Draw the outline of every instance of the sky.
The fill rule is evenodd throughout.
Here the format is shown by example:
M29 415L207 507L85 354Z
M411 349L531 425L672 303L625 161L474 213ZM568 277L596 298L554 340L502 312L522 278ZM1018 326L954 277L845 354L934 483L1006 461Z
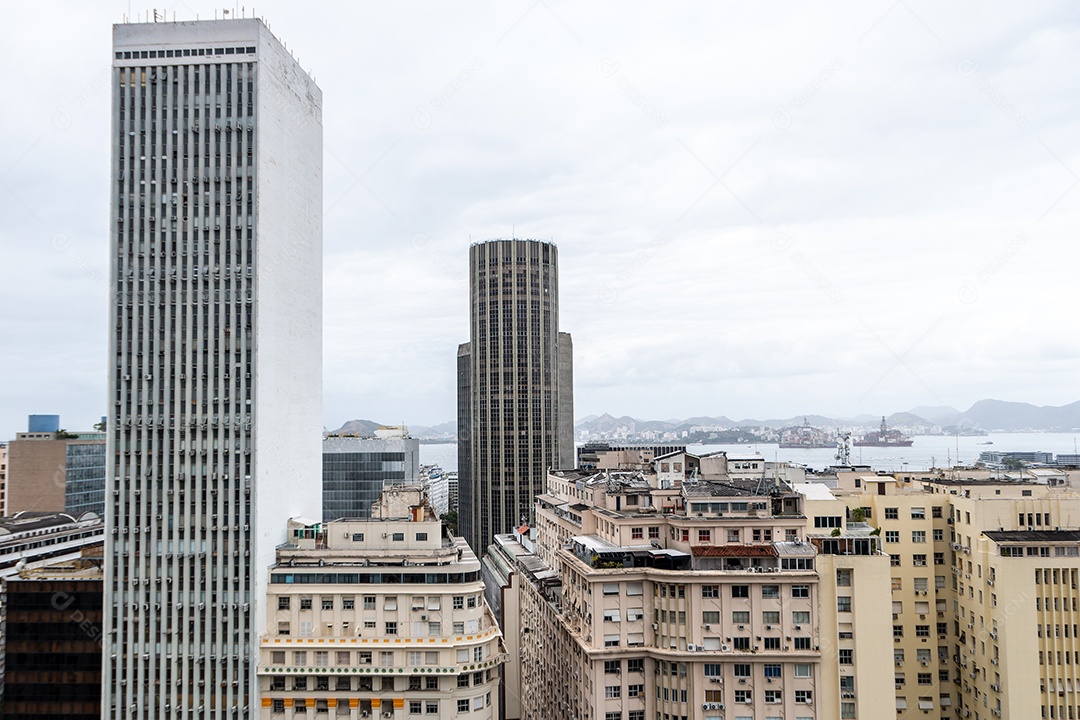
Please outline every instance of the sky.
M607 413L653 418L884 414L926 404L965 408L985 397L1055 406L1078 400L1080 282L1080 7L1070 3L936 3L919 0L817 4L492 2L302 3L262 1L255 8L320 85L324 98L324 423L331 429L352 418L429 425L455 418L455 348L468 338L467 269L469 242L511 236L552 240L560 247L560 327L575 337L575 416ZM31 413L57 413L68 429L87 428L105 413L108 316L109 175L111 23L145 16L145 5L90 2L0 3L0 429L0 438L13 438ZM172 20L220 17L223 6L186 1L159 7Z

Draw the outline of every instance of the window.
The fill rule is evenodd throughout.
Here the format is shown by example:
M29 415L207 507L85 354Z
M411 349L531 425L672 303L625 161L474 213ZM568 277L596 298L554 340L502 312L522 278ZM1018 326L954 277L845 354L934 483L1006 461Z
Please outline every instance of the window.
M376 600L375 596L363 596L363 609L368 610L376 610Z
M392 533L392 541L397 542L404 541L404 533Z
M927 554L913 554L913 565L917 567L923 567L927 566Z
M284 713L284 699L273 699L272 702L271 709L272 713L277 714Z
M930 625L916 625L916 637L930 637Z
M278 596L278 610L286 610L290 609L290 604L291 598L288 596Z
M934 565L944 565L945 563L944 552L936 552L933 554L934 560Z
M840 569L836 571L836 585L842 587L850 587L852 578L851 571L850 569Z
M307 666L307 655L306 651L294 651L294 666Z
M609 660L604 662L604 674L621 674L621 660Z
M926 543L926 532L923 530L913 530L912 533L912 543Z
M604 583L602 589L603 595L607 596L618 595L619 593L619 583Z
M898 519L898 507L885 507L885 519Z
M904 631L903 625L893 625L893 638L903 637Z
M633 698L639 697L643 697L645 693L645 688L644 684L631 684L627 686L627 696Z
M631 527L631 539L644 539L644 527Z
M795 690L795 703L810 704L813 702L812 696L813 695L811 690Z
M312 597L300 597L300 610L312 610Z
M762 598L767 599L774 599L779 598L780 594L779 589L779 585L773 585L762 585L761 588Z
M837 596L837 612L851 612L851 596Z
M351 610L355 609L355 601L354 597L342 597L342 606L344 610Z
M727 541L730 543L736 543L740 542L740 531L736 529L736 530L729 529L727 532Z
M931 508L932 512L932 517L938 519L942 518L942 507L936 506Z
M734 699L736 703L744 703L748 704L752 702L752 698L750 690L736 690L734 694Z
M899 531L889 530L885 532L885 543L899 543Z
M385 634L389 636L396 636L398 633L398 623L395 621L387 621L385 624Z
M843 520L842 516L819 516L814 518L814 528L843 528Z
M733 637L733 646L736 650L745 651L750 649L750 639L747 635L742 637Z
M457 702L457 709L458 713L466 713L470 711L470 703L468 699L459 699Z
M765 650L781 650L781 638L777 637L765 637L763 640L763 646Z
M944 540L943 529L933 529L933 540L936 542L940 542Z
M808 585L793 585L791 588L791 594L793 598L810 598L810 590Z
M812 677L812 665L808 664L796 664L794 667L794 677L799 678L808 678Z
M749 598L749 585L731 585L731 593L733 598Z
M718 663L704 663L704 675L707 677L718 677L722 676L722 665Z
M719 586L715 585L703 585L701 588L702 598L719 598Z
M421 714L423 702L419 701L409 701L409 714Z
M278 635L290 635L290 623L286 622L278 622Z
M610 699L621 698L621 685L613 685L611 686L605 686L605 698Z
M329 663L329 655L328 651L315 651L314 653L315 667L328 667Z
M321 598L321 610L334 610L334 601L332 597L330 598Z
M782 691L774 689L765 691L765 702L768 704L782 703Z
M794 649L799 650L811 650L811 638L807 637L795 637L793 640L793 645Z
M384 610L397 610L398 600L397 596L388 596L384 598Z
M933 684L932 675L931 673L917 673L917 681L919 685L929 685Z
M736 624L746 624L750 622L750 611L732 611L732 622Z
M838 661L840 665L853 665L853 649L842 649L838 649Z
M911 507L911 519L925 519L926 516L925 511L925 507Z
M698 543L711 543L711 530L707 529L698 529Z
M737 663L733 665L733 676L739 678L748 678L751 674L751 666L748 664Z
M285 651L273 651L271 660L272 664L279 665L283 665L285 662Z
M720 611L702 611L702 622L705 624L716 624L720 622ZM747 611L747 620L743 621L748 623L748 617L749 613Z
M793 623L798 624L809 624L810 620L810 611L792 611L792 619Z
M659 526L650 526L648 529L648 535L649 539L659 539Z
M780 611L762 611L762 622L768 624L779 624L780 620Z

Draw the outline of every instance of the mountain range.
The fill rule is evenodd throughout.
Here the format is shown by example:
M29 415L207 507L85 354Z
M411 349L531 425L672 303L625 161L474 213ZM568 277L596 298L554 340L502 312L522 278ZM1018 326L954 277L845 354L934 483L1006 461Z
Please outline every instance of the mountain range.
M985 399L975 403L965 412L949 406L919 406L903 412L895 412L886 416L887 425L896 427L920 428L940 427L943 431L957 430L966 432L977 431L1068 431L1080 429L1080 401L1062 406L1040 406L1024 403ZM626 416L616 417L606 414L583 417L576 426L577 431L592 434L610 433L621 427L636 433L682 431L697 426L748 427L770 427L779 428L807 423L820 428L872 427L879 423L881 416L864 414L846 418L834 418L810 413L787 418L747 419L733 420L725 416L700 416L683 419L644 420Z
M1027 431L1066 432L1080 429L1080 401L1061 406L1040 406L1024 403L985 399L975 403L965 412L949 406L919 406L903 412L895 412L886 416L887 425L900 428L937 428L949 435L953 432L994 431L1008 432ZM588 415L578 420L575 430L580 433L603 435L625 427L634 433L655 432L677 432L697 426L717 426L730 428L767 427L780 428L807 423L818 428L842 428L875 427L880 421L881 415L862 414L846 418L836 418L810 413L787 418L747 419L733 420L725 416L697 416L683 419L645 420L625 415L618 417L605 413L601 415ZM450 421L431 426L408 425L410 435L415 438L446 440L456 437L456 421ZM339 435L350 434L373 437L375 429L385 423L355 418L330 433Z

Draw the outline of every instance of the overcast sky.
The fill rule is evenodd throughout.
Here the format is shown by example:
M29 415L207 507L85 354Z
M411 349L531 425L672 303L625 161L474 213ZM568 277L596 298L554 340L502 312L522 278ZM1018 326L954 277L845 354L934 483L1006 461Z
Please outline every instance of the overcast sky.
M561 253L561 327L575 336L576 417L605 412L655 418L726 414L732 418L892 412L926 404L966 407L984 397L1057 405L1077 400L1080 227L1080 7L1070 3L857 2L828 4L660 3L297 3L261 1L256 10L313 74L324 92L325 172L324 419L329 428L355 417L426 425L453 419L455 347L468 338L466 273L469 242L512 235L555 240ZM2 3L0 19L0 438L12 438L30 413L59 413L66 428L86 428L105 412L111 26L129 10L128 2ZM212 18L217 4L170 4L179 19Z

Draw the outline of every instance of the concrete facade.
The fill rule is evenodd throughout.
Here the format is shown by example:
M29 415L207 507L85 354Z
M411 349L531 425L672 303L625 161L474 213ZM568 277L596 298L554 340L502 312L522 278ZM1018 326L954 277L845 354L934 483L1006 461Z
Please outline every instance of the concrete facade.
M531 518L534 498L544 491L547 471L573 459L572 345L568 334L559 332L558 277L558 249L552 242L513 239L475 243L470 249L470 341L457 350L460 510L461 530L473 547L485 548L497 534L506 533Z
M878 474L865 472L840 472L837 488L806 502L809 532L821 533L834 526L848 532L857 508L878 533L889 556L895 716L901 720L926 717L999 718L1066 718L1080 714L1077 686L1071 676L1080 659L1072 620L1080 594L1074 581L1080 568L1080 534L1073 519L1080 516L1080 494L1067 486L1021 480L995 480L986 473L949 473Z
M103 718L252 717L257 703L256 638L266 621L267 572L291 516L319 516L321 492L321 394L322 150L321 91L259 19L114 25L113 34L112 198L112 320L110 331L106 585L106 647Z
M854 533L821 543L807 536L801 498L782 482L767 486L727 476L725 457L707 458L708 480L699 471L701 458L678 453L656 460L652 471L550 472L547 493L537 498L536 557L518 558L520 621L517 632L521 649L520 686L505 691L521 695L522 718L585 717L626 720L661 718L887 718L873 700L892 691L870 651L889 639L886 609L867 600L887 591L888 561L874 535ZM857 672L848 646L840 646L833 636L855 643L867 656L867 673Z
M68 464L69 446L104 446L103 434L97 433L69 433L70 437L61 437L56 431L19 433L8 444L6 491L6 513L13 514L24 511L45 512L65 512L67 508Z
M462 538L444 534L443 527L419 487L386 490L369 519L319 523L294 518L289 524L289 543L278 549L278 560L271 569L267 605L272 608L261 639L258 674L262 699L258 716L264 720L295 717L388 718L436 717L475 720L498 720L497 695L501 667L507 658L500 630L484 598L479 561Z

